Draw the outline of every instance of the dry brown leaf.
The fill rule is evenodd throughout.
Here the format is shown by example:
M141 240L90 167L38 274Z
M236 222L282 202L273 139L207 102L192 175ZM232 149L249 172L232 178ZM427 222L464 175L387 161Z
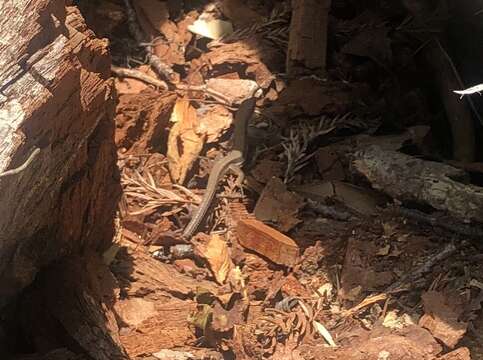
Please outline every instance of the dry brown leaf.
M190 104L188 100L181 99L176 102L172 112L171 120L174 124L169 133L167 155L170 174L173 180L178 183L183 183L186 178L187 173L190 169L202 150L206 137L204 134L198 134L196 131L198 125L198 121L196 111Z
M252 177L258 181L258 182L266 184L274 177L282 177L284 170L284 165L281 161L277 161L264 158L259 161L251 171Z
M198 125L195 131L199 134L204 134L206 137L206 142L209 143L217 142L220 138L230 127L233 121L233 114L221 105L207 105L200 107L197 111Z
M224 284L230 271L235 267L230 257L228 248L226 243L222 237L217 234L213 234L210 238L206 245L201 245L197 246L197 251L199 255L206 259L214 276L216 280L219 284Z

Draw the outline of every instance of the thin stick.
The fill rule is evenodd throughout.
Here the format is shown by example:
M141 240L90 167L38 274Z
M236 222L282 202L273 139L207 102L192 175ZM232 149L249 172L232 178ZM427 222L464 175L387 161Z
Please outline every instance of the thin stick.
M155 86L164 90L168 90L169 88L166 82L155 78L146 74L141 71L133 69L123 68L117 66L111 65L111 71L115 74L122 77L129 77L134 78ZM196 85L174 84L176 90L205 92L211 96L219 102L232 106L231 101L224 95L212 89L210 89L205 85Z
M32 152L27 160L20 166L16 168L0 173L0 178L3 177L12 175L17 174L21 172L26 169L35 158L40 152L40 148L35 148L33 152Z
M141 71L133 69L123 68L117 66L111 65L111 71L115 74L121 77L127 77L134 78L155 86L164 90L168 90L168 85L162 80L157 79L146 74Z

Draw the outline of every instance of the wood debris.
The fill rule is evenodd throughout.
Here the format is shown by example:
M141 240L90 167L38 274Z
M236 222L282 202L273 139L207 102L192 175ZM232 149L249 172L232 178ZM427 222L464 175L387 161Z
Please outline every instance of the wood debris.
M481 102L477 96L481 59L473 44L483 35L476 1L449 7L442 1L402 1L400 5L385 1L243 0L203 1L145 0L74 1L80 10L56 0L0 1L0 20L6 36L0 42L0 136L0 224L0 271L0 354L13 359L223 359L346 359L463 360L483 358L483 271L480 239L483 233ZM203 198L208 206L195 237L185 232ZM255 106L245 129L235 115L247 100Z
M265 225L261 222L256 220L240 220L237 227L238 240L241 245L266 257L275 263L291 267L295 265L299 255L299 249L297 245L293 240L274 229Z
M312 0L292 0L292 16L290 28L290 34L287 52L287 59L286 64L287 72L292 76L302 73L307 72L321 76L325 75L325 70L327 47L328 15L331 4L331 0L314 1Z

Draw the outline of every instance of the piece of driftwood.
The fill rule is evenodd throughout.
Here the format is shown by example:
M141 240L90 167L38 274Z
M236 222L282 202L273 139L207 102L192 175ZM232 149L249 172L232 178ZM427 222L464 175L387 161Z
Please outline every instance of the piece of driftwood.
M287 73L292 76L304 73L308 71L312 74L314 73L322 77L325 72L327 45L328 14L331 4L331 0L292 0L292 15L290 29L289 42L287 52L286 65Z
M116 160L113 139L114 126L112 120L114 110L113 83L110 77L110 60L107 48L107 41L98 39L87 27L76 8L66 6L63 0L4 0L0 5L0 175L0 216L0 307L32 281L40 268L61 257L88 248L106 248L112 236L112 222L116 199L120 188L115 178Z
M377 146L370 146L355 153L353 164L355 169L369 180L374 188L380 190L401 201L431 205L435 209L446 211L451 215L462 221L472 220L483 223L483 188L468 184L467 174L461 170L445 164L418 159L395 151L385 151Z

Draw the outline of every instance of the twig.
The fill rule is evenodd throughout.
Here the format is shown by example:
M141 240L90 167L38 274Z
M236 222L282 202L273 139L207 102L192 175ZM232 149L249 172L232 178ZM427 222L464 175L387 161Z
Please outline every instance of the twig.
M325 217L331 218L340 221L348 221L354 217L353 215L347 212L339 210L332 206L328 206L312 200L307 199L307 207L312 210L317 214L323 215Z
M26 169L35 158L40 152L40 148L36 147L25 162L20 166L16 168L9 170L0 173L0 178L17 174L21 172Z
M111 71L115 74L121 77L127 77L134 78L155 86L164 90L168 90L168 85L162 80L157 79L144 73L141 71L133 69L123 68L117 66L111 65Z
M382 293L376 295L368 296L361 302L357 305L349 309L344 311L342 315L344 317L352 316L353 315L362 309L368 306L380 301L385 300L389 297L386 293Z
M139 70L133 69L124 68L112 65L110 70L115 74L122 77L127 77L134 78L155 86L164 90L169 90L168 84L162 80L158 79L146 74ZM218 101L231 106L231 101L225 95L207 87L206 85L194 85L178 84L174 84L174 88L178 90L187 91L194 91L205 92L212 97Z
M200 91L205 92L212 97L217 100L221 102L230 106L232 106L232 101L227 97L223 94L212 89L211 89L205 85L196 85L176 84L175 86L177 90L194 91Z

